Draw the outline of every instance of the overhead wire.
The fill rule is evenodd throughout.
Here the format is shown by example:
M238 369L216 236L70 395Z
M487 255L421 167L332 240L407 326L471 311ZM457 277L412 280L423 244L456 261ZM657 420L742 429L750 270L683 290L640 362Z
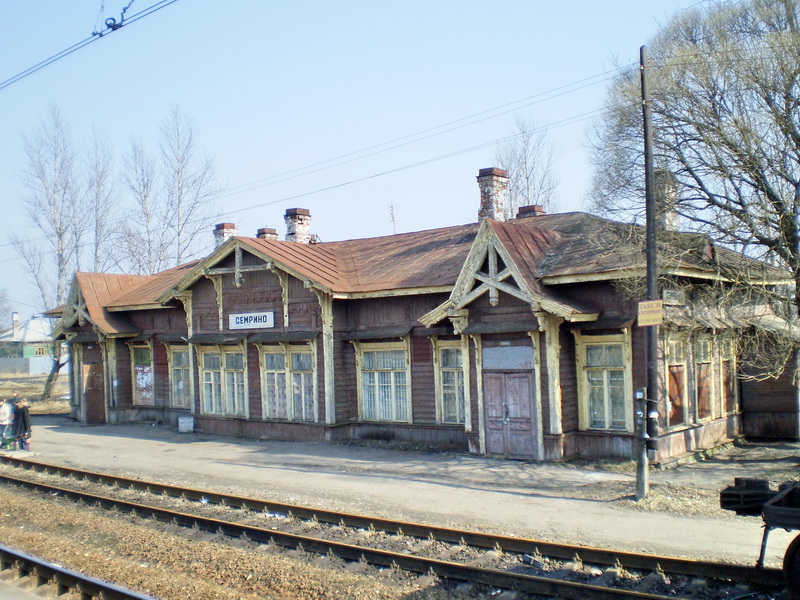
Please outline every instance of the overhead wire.
M101 39L110 33L152 14L178 1L179 0L161 0L161 1L141 11L122 21L119 25L108 26L100 32L95 32L90 36L47 58L0 83L0 91L10 86L65 57Z
M216 198L225 198L321 171L424 140L491 119L548 100L579 91L588 87L608 80L621 70L630 66L629 65L600 73L491 108L432 127L308 165L250 182L229 187L222 191ZM510 140L520 134L484 142L466 149L457 150L440 157L432 157L423 161L350 181L252 206L223 213L234 214L263 206L280 203L349 185L454 156L470 152ZM572 119L587 120L585 113L548 124L541 125L535 129L543 131L569 124ZM0 243L0 248L14 245L15 242ZM328 163L349 157L351 158L332 164ZM1 263L17 259L1 259ZM476 117L484 118L463 123ZM283 179L269 181L285 175ZM36 238L28 241L37 241L44 238ZM449 129L443 128L462 123ZM314 167L321 167L313 170L307 170ZM534 100L525 104L520 104L530 100ZM396 142L403 142L392 146ZM507 109L513 106L517 108Z

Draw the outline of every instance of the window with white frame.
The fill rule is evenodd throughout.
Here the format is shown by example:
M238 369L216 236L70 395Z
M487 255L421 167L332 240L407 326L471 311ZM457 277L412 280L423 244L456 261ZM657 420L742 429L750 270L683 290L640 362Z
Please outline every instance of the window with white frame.
M668 388L667 427L675 427L688 424L687 370L686 365L686 340L682 338L668 340L666 346L666 355Z
M265 348L262 353L262 382L264 414L267 419L283 419L293 421L316 421L313 352L308 347L287 346L289 347L274 347Z
M465 420L466 403L465 386L465 372L461 341L435 341L434 346L436 355L437 395L437 414L439 422L451 424L463 424Z
M201 350L201 376L203 396L203 411L207 414L213 414L233 416L246 416L247 412L246 396L247 392L245 373L245 361L243 352L239 350L222 351L216 350Z
M246 394L245 377L244 354L241 352L225 352L225 401L227 414L242 416L246 415Z
M191 398L190 365L189 352L188 347L184 347L176 348L170 348L170 370L171 406L178 408L185 408L190 406Z
M411 409L409 383L410 379L406 345L402 343L381 345L375 344L364 344L358 346L360 352L359 369L360 412L362 419L369 421L382 421L409 422L411 418Z
M712 357L712 343L710 337L701 337L695 341L694 352L696 390L696 401L697 419L701 420L713 417L712 405L713 400Z
M579 336L578 363L580 382L581 422L582 428L619 431L632 431L632 397L630 391L630 359L624 336Z

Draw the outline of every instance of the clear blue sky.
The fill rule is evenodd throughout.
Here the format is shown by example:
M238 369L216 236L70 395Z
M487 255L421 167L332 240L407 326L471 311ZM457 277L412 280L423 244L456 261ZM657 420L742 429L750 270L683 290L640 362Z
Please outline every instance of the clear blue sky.
M274 2L247 0L179 0L0 91L0 196L4 217L0 230L0 284L24 319L37 311L37 297L24 278L24 266L7 242L12 231L25 232L27 223L18 205L24 191L19 181L22 135L31 133L53 104L58 107L78 143L91 137L92 127L102 130L120 153L134 134L155 149L159 125L174 104L195 120L204 150L214 158L226 193L219 203L220 220L236 222L241 234L254 235L257 228L271 225L284 234L283 215L288 207L310 208L313 231L325 241L392 234L390 206L394 206L395 228L399 232L475 222L478 207L477 170L494 164L495 142L511 133L516 113L553 127L549 135L557 148L560 210L582 210L591 174L585 146L589 115L601 108L609 70L638 60L639 51L673 12L700 4L699 0L623 0L556 2L537 0L375 2L363 0ZM0 14L0 78L1 82L90 36L108 16L118 18L128 0L41 0L4 2ZM312 173L294 170L437 127L399 147L365 157L366 152L349 156L348 162ZM127 12L129 17L156 4L157 0L135 0Z

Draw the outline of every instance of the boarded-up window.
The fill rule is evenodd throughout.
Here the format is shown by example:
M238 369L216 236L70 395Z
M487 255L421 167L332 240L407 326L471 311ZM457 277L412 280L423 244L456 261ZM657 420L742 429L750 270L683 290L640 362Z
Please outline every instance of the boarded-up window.
M144 346L138 346L133 348L134 391L133 403L137 405L152 406L154 402L153 369L150 347Z
M263 389L264 413L266 418L305 421L315 421L315 404L313 358L313 353L305 349L291 348L287 351L282 348L264 350L263 359Z
M668 421L668 428L687 424L686 381L685 346L684 340L671 340L667 346L668 376L668 398L669 402Z
M589 427L599 429L625 430L627 426L627 417L625 401L625 372L623 344L589 344L585 346L585 356L584 367L588 393Z
M362 405L362 415L365 420L380 421L409 421L410 412L407 375L406 354L405 350L365 350L363 354L361 377Z
M711 355L711 340L701 339L695 344L695 368L697 407L697 418L700 420L712 417L712 398Z
M173 349L171 352L171 402L173 407L180 408L185 408L190 406L191 394L189 353L188 349Z

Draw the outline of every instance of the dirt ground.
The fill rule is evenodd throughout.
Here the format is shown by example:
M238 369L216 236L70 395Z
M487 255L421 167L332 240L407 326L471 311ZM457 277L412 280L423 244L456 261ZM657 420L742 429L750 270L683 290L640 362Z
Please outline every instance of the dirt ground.
M766 478L776 483L800 478L800 443L748 444L736 446L705 461L651 474L651 496L642 503L634 503L635 474L630 463L582 464L526 463L420 449L400 449L383 444L358 445L301 443L235 439L192 433L178 433L174 427L163 425L112 425L86 428L62 416L35 416L32 443L36 458L47 462L299 504L461 528L485 530L503 534L666 555L692 557L751 564L757 559L763 531L761 518L738 516L718 508L719 491L739 476ZM768 566L780 566L784 550L797 532L775 531L769 535Z

